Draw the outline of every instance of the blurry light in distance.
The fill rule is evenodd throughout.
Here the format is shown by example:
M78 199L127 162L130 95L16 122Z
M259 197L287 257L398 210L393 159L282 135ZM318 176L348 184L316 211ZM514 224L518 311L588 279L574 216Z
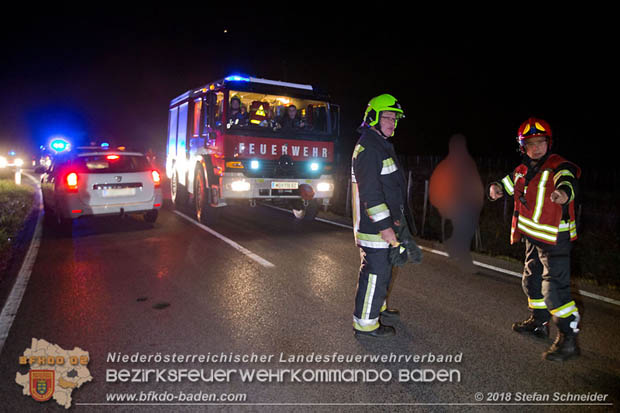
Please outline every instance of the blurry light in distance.
M231 183L231 189L236 192L249 191L250 189L250 183L245 181L235 181Z
M118 155L108 155L107 154L106 159L111 160L117 160L121 157Z
M310 164L310 169L313 171L318 171L320 166L318 163L314 162Z
M7 159L3 157L0 156L0 168L5 168L8 164Z
M317 184L317 192L326 192L331 190L331 184L327 182L321 182Z
M251 170L252 169L258 169L260 165L259 163L260 162L256 160L252 160L250 163Z
M23 166L23 160L20 158L16 158L15 161L15 165L20 167Z
M99 145L103 148L109 148L110 145L108 144L110 143L104 142Z
M78 209L70 211L73 213L82 213L82 210Z
M152 206L156 207L161 207L161 203L157 203Z

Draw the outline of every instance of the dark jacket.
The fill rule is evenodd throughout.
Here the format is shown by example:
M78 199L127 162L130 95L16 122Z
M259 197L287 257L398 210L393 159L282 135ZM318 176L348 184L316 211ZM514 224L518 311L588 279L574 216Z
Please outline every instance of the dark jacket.
M389 244L380 238L380 231L391 227L396 228L393 221L400 220L403 213L407 220L412 220L407 205L407 185L404 173L400 166L392 144L377 132L369 128L362 128L358 131L362 134L354 150L352 162L352 197L354 232L357 245L370 248L389 248Z

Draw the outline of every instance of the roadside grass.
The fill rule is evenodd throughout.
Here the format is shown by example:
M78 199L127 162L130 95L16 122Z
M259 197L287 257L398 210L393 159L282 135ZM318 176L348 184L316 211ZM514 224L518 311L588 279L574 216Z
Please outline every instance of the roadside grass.
M34 189L28 185L16 185L14 181L14 175L13 171L2 171L0 174L0 273L3 273L7 266L10 258L12 241L22 228L24 221L30 212L34 201Z

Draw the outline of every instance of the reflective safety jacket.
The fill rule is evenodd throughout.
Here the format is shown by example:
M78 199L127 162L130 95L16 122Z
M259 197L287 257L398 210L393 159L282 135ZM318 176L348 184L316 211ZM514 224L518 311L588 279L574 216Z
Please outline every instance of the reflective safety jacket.
M372 248L387 249L390 245L381 238L380 231L393 226L393 220L399 220L403 213L410 220L406 201L407 193L406 179L403 172L399 167L397 158L392 144L371 128L363 128L359 130L362 134L355 147L352 159L352 207L355 241L358 246Z
M498 183L504 188L504 193L514 197L514 211L511 229L511 244L516 243L523 235L544 243L556 245L559 232L569 231L571 242L577 239L574 202L577 189L577 181L582 173L578 166L555 154L550 154L534 165L524 162L515 169L512 175L507 175ZM564 206L551 201L551 193L557 189L562 189L567 193L569 200Z

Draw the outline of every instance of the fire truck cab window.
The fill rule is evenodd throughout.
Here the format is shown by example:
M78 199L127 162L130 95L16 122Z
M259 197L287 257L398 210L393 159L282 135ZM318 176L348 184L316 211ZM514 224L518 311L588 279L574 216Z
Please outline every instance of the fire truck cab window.
M323 134L329 133L328 126L328 104L325 102L279 95L270 95L248 92L230 91L226 128L230 130L259 130L279 135L284 133Z

